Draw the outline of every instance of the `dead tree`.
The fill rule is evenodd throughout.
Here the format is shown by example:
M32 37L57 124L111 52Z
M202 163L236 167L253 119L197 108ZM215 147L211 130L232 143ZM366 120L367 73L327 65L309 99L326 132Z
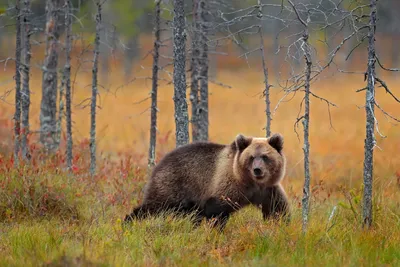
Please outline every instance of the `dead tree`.
M21 142L21 150L22 156L24 160L30 159L30 155L28 145L29 123L30 94L30 89L29 80L30 70L31 48L30 40L31 30L30 24L31 6L31 0L24 0L23 10L21 18L22 22L22 36L23 60L21 63L22 84L21 101L22 113Z
M183 0L174 0L173 35L173 41L174 69L173 73L174 93L175 116L176 134L176 146L178 147L188 143L189 142L188 121L188 108L186 100L186 75L185 71L186 61L186 55L185 46L186 42L185 25L184 2Z
M57 98L57 74L59 38L60 32L60 22L59 15L61 6L60 4L61 0L47 0L46 7L47 20L45 33L47 38L46 41L46 50L44 63L42 68L43 72L42 85L42 96L40 118L40 139L47 152L53 151L56 147L55 132L56 134L56 122L57 106L56 102Z
M266 65L265 54L265 50L263 34L263 30L262 23L261 24L260 22L258 32L259 30L260 44L260 49L262 64L264 78L264 82L265 86L263 94L265 98L266 110L266 124L265 129L266 133L266 137L269 137L271 134L271 120L272 122L271 113L270 91L270 89L271 85L269 84L268 77L268 70ZM258 0L258 10L259 8L258 18L262 18L263 14L261 0Z
M202 141L207 141L208 139L209 118L208 91L208 71L209 67L208 52L208 23L209 3L205 0L199 0L200 17L199 24L200 38L199 40L201 51L199 62L199 74L200 100L198 106L198 139Z
M14 119L15 123L14 128L14 133L15 137L14 144L14 166L18 166L19 162L20 140L21 116L21 75L20 71L21 63L21 16L22 16L21 11L21 4L20 0L16 0L16 8L15 6L16 12L16 36L15 65L16 70L15 73L15 80L16 84L15 91L15 112Z
M64 114L64 108L65 85L65 81L64 76L62 76L61 85L59 89L59 102L58 117L56 121L56 126L55 131L53 135L54 146L54 149L59 148L60 142L61 142L62 122ZM63 70L59 72L63 75Z
M366 114L366 131L364 165L364 169L363 173L364 183L363 206L363 225L369 227L372 225L372 192L373 184L372 186L373 178L373 151L375 144L374 128L375 122L374 106L375 90L375 79L376 75L375 70L375 43L376 15L377 9L376 5L377 0L370 0L370 7L371 9L368 36L368 54L367 77L366 102L365 108Z
M96 20L95 18L96 24L96 30L94 48L94 53L92 73L92 84L91 107L91 115L90 138L90 172L92 176L95 174L96 166L96 115L98 87L98 66L100 47L100 36L102 19L101 16L101 11L102 7L100 1L100 0L96 2L97 9Z
M367 49L368 53L368 60L367 69L364 73L364 80L368 80L365 88L356 91L361 92L365 91L366 95L365 103L366 123L366 137L364 141L364 154L363 179L364 187L362 207L362 225L367 228L371 227L373 220L373 152L377 145L377 141L375 135L375 130L381 137L385 137L380 131L378 121L375 115L375 107L383 113L386 118L400 122L400 120L387 112L378 103L376 97L376 86L382 87L396 102L400 103L400 99L392 93L385 81L379 77L376 72L376 63L382 70L396 72L400 71L400 69L386 68L380 61L376 51L375 35L377 24L377 0L370 0L369 4L361 4L356 2L352 9L347 12L347 17L349 21L351 32L344 40L348 40L357 35L357 41L346 57L348 59L351 55L363 42L368 41ZM339 70L344 73L355 73L351 71ZM368 7L370 13L364 13Z
M287 51L285 57L285 61L289 62L293 62L295 67L300 58L296 55L301 55L304 59L304 69L300 73L296 73L297 68L290 65L289 72L289 78L283 81L283 83L278 82L285 92L283 97L278 102L273 113L275 112L284 99L291 94L295 94L300 91L304 91L304 96L301 101L299 115L294 124L295 131L301 121L303 125L304 179L302 206L302 228L303 232L307 231L308 222L310 214L311 193L310 188L311 179L309 130L310 120L310 98L314 98L326 103L328 108L329 120L333 129L331 117L330 108L337 106L325 98L319 96L311 90L311 83L316 79L335 62L336 56L346 43L358 33L363 27L358 28L337 42L327 53L328 57L322 60L315 56L318 53L310 41L310 31L322 31L331 32L332 36L336 36L338 32L342 31L343 26L352 14L357 8L347 10L340 7L342 1L322 1L316 2L312 1L304 2L300 4L291 0L287 0L288 5L285 4L280 7L282 15L278 18L283 25L283 29L295 28L299 27L292 27L294 23L302 27L302 31L294 34L291 33L284 38L294 38L294 42L289 42L288 46L281 46L282 50Z
M156 147L157 125L157 100L158 82L159 60L159 51L161 43L160 36L161 35L160 28L160 24L161 0L157 0L155 6L154 31L155 38L154 42L153 55L152 78L151 103L150 129L150 144L149 149L148 164L149 168L153 167L155 164Z
M304 50L304 57L306 62L305 71L305 83L304 87L305 89L304 102L305 108L302 122L304 130L304 145L303 149L304 153L304 175L305 179L303 188L303 192L302 205L303 207L302 214L303 223L302 228L304 233L307 228L308 219L309 213L310 185L310 179L311 181L310 172L310 164L309 159L310 151L309 134L310 112L310 90L311 74L312 62L310 50L308 41L309 35L308 30L306 24L303 36Z
M200 51L201 49L199 24L200 16L199 12L200 6L200 0L193 0L193 9L192 32L193 32L192 39L191 48L192 52L191 57L191 86L190 97L192 113L191 115L192 135L192 141L199 141L199 113L199 79L200 73L199 67Z
M303 188L302 209L302 228L303 232L306 232L307 228L309 213L310 187L310 168L309 157L310 151L309 134L310 112L310 88L312 65L312 61L309 40L309 28L308 21L311 21L309 16L305 19L301 17L300 13L293 2L290 0L288 0L298 20L304 28L302 35L301 41L301 45L305 61L305 67L304 92L305 92L303 100L304 104L304 114L296 120L296 124L301 120L303 125L304 131L304 144L303 148L304 156L304 184Z
M66 155L67 167L69 171L72 167L72 156L73 158L72 149L73 145L72 134L72 125L71 102L71 60L72 38L72 23L71 14L72 10L71 5L71 0L65 0L64 8L65 12L65 22L64 20L65 26L66 35L65 46L65 53L66 59L64 69L64 73L63 78L65 86L66 115L66 132L67 138Z

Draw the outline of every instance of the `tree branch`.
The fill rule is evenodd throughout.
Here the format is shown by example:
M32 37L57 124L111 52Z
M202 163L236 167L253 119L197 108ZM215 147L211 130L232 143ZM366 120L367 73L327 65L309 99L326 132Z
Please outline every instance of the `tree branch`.
M384 81L377 77L375 77L376 81L378 81L381 85L381 86L385 88L386 92L390 94L393 98L394 99L398 102L400 103L400 99L395 96L390 90Z

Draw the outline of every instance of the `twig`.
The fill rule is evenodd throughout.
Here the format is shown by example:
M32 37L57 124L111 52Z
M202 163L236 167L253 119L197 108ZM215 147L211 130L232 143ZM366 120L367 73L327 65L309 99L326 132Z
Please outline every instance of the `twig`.
M400 122L400 119L397 118L385 111L376 101L375 99L374 103L377 108L386 116L389 117L394 120L398 122Z
M389 71L396 72L400 71L400 69L394 68L387 68L382 65L384 64L381 64L381 63L378 56L376 55L375 57L379 66L384 70Z
M375 77L376 81L378 81L381 85L381 86L385 88L386 92L390 94L396 101L400 103L400 99L397 98L390 90L384 81L377 77Z

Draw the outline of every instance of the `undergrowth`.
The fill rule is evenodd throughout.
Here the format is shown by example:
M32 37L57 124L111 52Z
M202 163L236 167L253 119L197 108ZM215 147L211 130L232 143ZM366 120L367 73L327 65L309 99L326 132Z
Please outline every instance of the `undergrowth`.
M88 141L75 142L72 171L65 170L65 157L61 152L51 156L43 154L33 137L30 141L31 161L15 167L12 154L12 138L6 142L2 143L0 158L0 266L296 266L400 266L400 200L398 196L399 185L394 176L380 177L374 188L374 223L372 229L362 229L361 222L362 183L355 183L351 188L339 184L334 187L325 183L323 179L314 179L312 186L312 200L310 220L307 233L303 234L301 230L301 179L292 181L289 192L293 219L289 225L262 220L261 212L255 207L245 208L232 216L222 234L211 230L205 222L198 228L194 228L189 220L167 214L125 226L121 221L130 210L141 201L143 187L146 180L146 168L138 164L144 155L123 152L113 159L101 153L98 160L98 173L92 177L88 175ZM168 142L168 135L160 137L160 142ZM65 136L60 150L64 152ZM329 181L333 184L343 178Z

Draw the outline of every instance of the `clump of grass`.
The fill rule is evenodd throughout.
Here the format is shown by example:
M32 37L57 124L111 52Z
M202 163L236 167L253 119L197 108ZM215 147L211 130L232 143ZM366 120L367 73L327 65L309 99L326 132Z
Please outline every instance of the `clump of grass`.
M0 221L18 220L31 218L46 218L55 217L64 220L78 220L80 216L78 209L73 196L75 188L68 186L66 182L61 180L55 175L48 173L38 173L14 171L12 172L0 174L0 179L1 183L0 190Z
M89 267L104 266L88 260L81 256L75 257L70 257L63 255L63 256L43 265L43 266L48 267L56 267L75 266L82 266Z

